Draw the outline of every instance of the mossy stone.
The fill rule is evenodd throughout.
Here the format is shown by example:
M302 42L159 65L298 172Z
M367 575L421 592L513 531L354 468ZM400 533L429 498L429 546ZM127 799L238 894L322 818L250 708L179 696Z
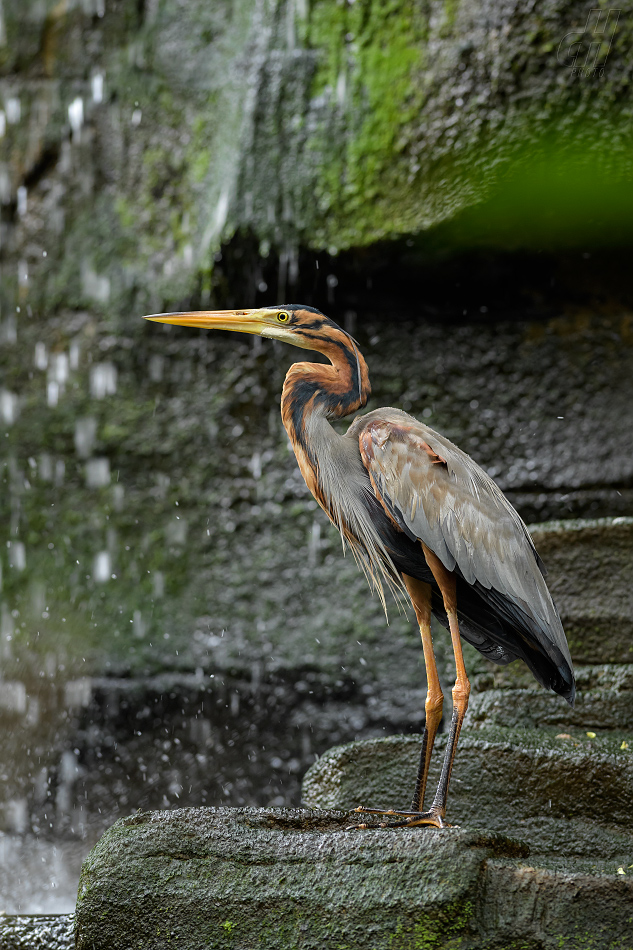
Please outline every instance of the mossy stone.
M614 873L633 844L633 826L630 803L633 793L633 744L623 749L621 734L589 738L586 734L563 738L542 730L483 728L477 731L462 731L452 775L446 820L524 838L534 852L547 857L548 862L559 869L596 867ZM418 766L421 736L395 736L352 743L331 749L310 768L303 780L303 802L311 807L351 809L357 806L408 808ZM446 736L437 739L429 781L428 801L437 782ZM550 848L552 838L565 846L558 854Z
M548 585L561 615L574 661L582 663L631 663L633 659L633 517L548 522L532 527L533 539L548 569Z
M625 950L633 904L633 888L626 877L550 868L534 861L524 843L501 834L466 828L345 830L351 819L342 812L227 808L143 813L119 821L106 833L85 862L80 882L76 918L76 950L150 950L218 948L277 950L318 950L329 946L342 950L584 950Z
M368 836L344 831L350 820L341 812L224 808L145 813L118 821L103 837L83 865L76 915L77 950L121 950L177 947L183 950L203 948L321 948L472 947L473 902L484 862L489 855L521 853L518 845L455 829L445 833L397 835L385 830Z

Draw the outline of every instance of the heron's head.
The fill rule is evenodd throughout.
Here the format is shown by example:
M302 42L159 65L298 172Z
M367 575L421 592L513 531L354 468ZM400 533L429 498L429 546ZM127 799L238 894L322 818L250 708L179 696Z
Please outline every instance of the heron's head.
M285 342L301 348L326 352L328 345L341 345L344 339L349 346L350 337L339 326L315 308L297 304L291 304L247 310L201 311L150 315L144 319L167 324L208 329L227 330L253 334Z

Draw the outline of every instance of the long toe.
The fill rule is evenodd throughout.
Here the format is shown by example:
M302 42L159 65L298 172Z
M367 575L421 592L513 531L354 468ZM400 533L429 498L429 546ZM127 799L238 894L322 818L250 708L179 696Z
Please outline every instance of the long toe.
M388 823L384 823L382 827L400 828L422 826L429 826L439 828L451 827L438 813L428 812L412 816L400 822Z
M369 807L359 806L349 814L365 814L393 818L400 818L400 821L384 821L377 824L360 823L356 825L350 825L344 830L363 830L383 828L399 828L429 826L439 828L451 827L439 812L433 809L427 812L417 812L406 810L367 808Z
M419 812L410 810L405 810L389 808L374 808L366 807L361 805L352 810L351 814L358 813L363 814L382 815L404 817L415 816L420 814Z

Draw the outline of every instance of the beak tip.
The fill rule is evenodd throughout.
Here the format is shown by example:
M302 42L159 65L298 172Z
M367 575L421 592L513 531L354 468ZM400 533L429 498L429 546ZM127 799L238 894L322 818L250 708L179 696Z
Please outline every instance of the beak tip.
M248 318L259 313L255 310L228 310L224 311L200 311L178 312L144 315L143 319L153 322L164 324L202 329L231 330L248 333L261 334L261 324L256 320Z

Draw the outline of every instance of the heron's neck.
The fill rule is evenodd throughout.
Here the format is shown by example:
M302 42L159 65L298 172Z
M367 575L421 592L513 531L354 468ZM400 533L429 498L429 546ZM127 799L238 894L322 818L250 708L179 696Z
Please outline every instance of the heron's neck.
M342 418L358 410L366 404L371 392L366 362L355 347L348 350L327 352L332 364L295 363L288 372L284 384L281 401L282 420L295 449L300 446L310 459L312 455L310 435L317 429L322 433L322 438L336 440L338 436L329 424L329 420Z

